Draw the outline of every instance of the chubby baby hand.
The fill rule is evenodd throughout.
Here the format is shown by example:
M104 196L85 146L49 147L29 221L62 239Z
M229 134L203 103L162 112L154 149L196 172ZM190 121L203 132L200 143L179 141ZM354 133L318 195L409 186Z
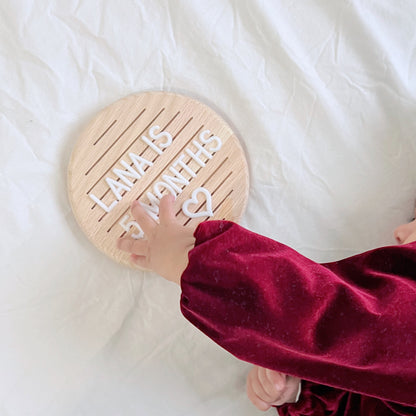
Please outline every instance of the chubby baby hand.
M300 379L296 377L289 376L279 372L257 366L254 366L247 377L247 395L251 402L259 409L264 411L268 410L271 406L279 406L285 403L295 403L299 391Z
M180 284L181 275L188 263L188 253L193 247L196 239L193 237L194 229L181 225L175 216L174 204L175 200L172 195L162 197L160 204L159 223L151 218L139 202L133 202L131 210L132 214L144 232L146 238L137 240L130 237L125 237L118 240L117 244L118 248L130 254L131 262L141 268L154 271L166 279L174 282Z

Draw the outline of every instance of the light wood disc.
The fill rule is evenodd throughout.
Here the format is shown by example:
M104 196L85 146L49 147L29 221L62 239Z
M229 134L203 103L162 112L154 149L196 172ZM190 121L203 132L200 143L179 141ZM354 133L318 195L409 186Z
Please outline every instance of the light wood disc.
M200 102L185 96L163 92L147 92L128 96L114 103L100 112L83 131L74 148L68 168L68 192L74 215L81 228L96 247L118 262L129 265L129 256L116 248L116 240L123 235L132 235L136 238L146 238L130 213L131 201L139 200L151 216L157 219L160 197L169 192L176 196L175 206L177 217L182 224L194 227L202 221L213 219L224 219L238 222L243 213L247 202L249 184L247 163L240 143L227 123L211 109Z

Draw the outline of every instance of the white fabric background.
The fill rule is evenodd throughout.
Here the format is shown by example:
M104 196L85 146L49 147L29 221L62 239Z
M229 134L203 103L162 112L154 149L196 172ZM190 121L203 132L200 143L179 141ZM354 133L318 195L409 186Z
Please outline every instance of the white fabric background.
M412 0L308 0L304 1L142 0L2 0L0 4L0 231L0 415L178 415L206 416L263 414L251 406L245 395L245 376L250 368L213 344L183 319L179 310L179 289L154 275L130 271L112 262L91 245L74 221L66 194L66 171L70 153L80 131L98 111L125 95L145 90L165 90L187 94L212 106L234 127L247 153L251 178L249 201L242 225L288 244L316 261L336 260L376 246L393 243L392 228L411 218L416 191L416 3Z

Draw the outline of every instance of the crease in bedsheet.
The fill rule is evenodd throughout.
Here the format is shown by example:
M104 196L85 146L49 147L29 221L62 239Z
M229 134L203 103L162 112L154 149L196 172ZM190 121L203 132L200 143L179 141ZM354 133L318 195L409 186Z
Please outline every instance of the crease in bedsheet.
M262 27L264 32L271 34L267 37L263 37L265 44L261 43L259 46L263 51L263 56L267 56L271 67L277 66L290 67L292 71L292 77L295 79L302 79L304 84L312 91L319 103L325 110L328 114L327 121L333 125L334 130L345 123L338 109L339 107L336 96L328 89L326 83L321 77L316 68L309 60L308 56L303 49L296 33L288 21L281 19L277 26L271 19L272 13L259 8L259 13L262 17L264 23ZM286 59L282 60L280 54L269 54L265 52L274 48L270 46L276 46L279 51L283 52ZM283 82L281 88L287 88Z
M138 291L140 293L135 294L133 289L130 272L128 278L129 283L130 293L132 300L132 302L129 308L125 313L120 321L118 327L114 328L112 332L108 337L102 344L99 350L96 351L96 354L104 350L111 345L114 341L118 339L120 334L123 332L128 322L133 316L136 311L139 296L142 296L143 286L144 279L142 277L140 287Z
M359 24L359 29L365 33L365 38L369 39L371 45L372 45L371 49L375 51L381 51L383 57L384 65L386 70L385 74L385 84L394 85L400 90L404 91L408 91L407 85L403 81L404 78L401 69L403 65L399 65L400 59L397 55L398 49L394 47L390 47L390 39L385 30L377 24L377 17L374 13L370 14L366 8L371 6L361 3L359 7L357 3L351 5L355 10L355 17ZM363 55L360 57L362 58L371 60L371 54ZM371 65L365 65L366 69ZM393 12L391 16L395 16ZM409 78L408 73L406 78Z

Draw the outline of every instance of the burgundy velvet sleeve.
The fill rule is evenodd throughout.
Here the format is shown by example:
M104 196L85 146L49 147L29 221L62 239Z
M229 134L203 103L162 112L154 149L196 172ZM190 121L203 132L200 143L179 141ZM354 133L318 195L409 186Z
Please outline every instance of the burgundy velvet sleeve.
M416 408L382 400L372 397L306 381L302 381L302 394L300 400L296 403L288 404L278 407L279 416L330 416L411 416L415 416L416 412Z
M182 276L181 311L186 318L208 336L239 359L320 384L410 406L416 405L416 243L380 248L340 261L323 265L313 262L285 245L249 231L233 223L224 221L211 221L200 224L195 233L196 244L189 254L189 263Z

